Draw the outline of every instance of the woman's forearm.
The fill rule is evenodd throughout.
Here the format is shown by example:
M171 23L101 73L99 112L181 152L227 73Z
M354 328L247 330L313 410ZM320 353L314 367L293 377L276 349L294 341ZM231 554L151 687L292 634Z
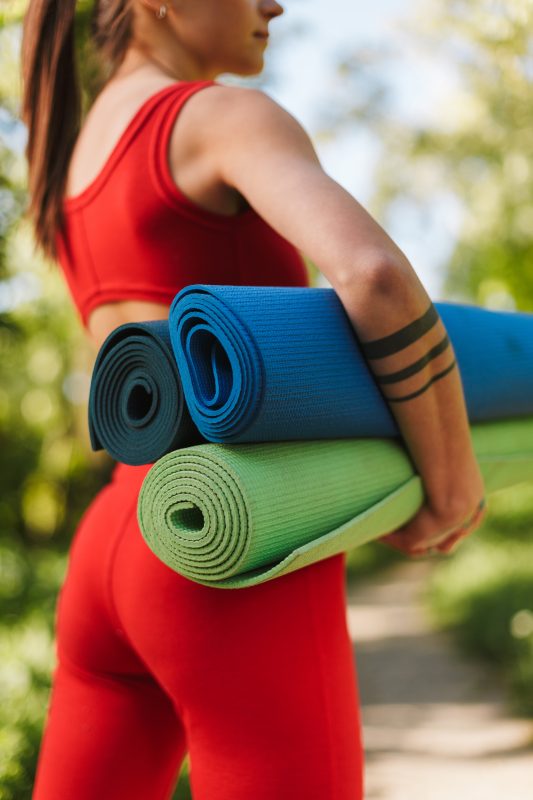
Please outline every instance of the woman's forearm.
M337 293L353 325L367 362L396 420L414 463L423 480L425 489L435 508L450 508L463 492L464 481L475 471L475 460L461 380L453 348L442 321L424 288L409 265L385 267L374 272L375 277L366 281L356 280L338 289Z

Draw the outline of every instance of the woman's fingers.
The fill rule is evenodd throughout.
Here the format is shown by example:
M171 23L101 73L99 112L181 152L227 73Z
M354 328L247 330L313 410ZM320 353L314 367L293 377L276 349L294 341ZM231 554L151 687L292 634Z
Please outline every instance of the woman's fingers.
M423 550L439 541L443 534L439 537L435 521L427 507L423 507L415 517L408 523L382 538L387 544L408 554L413 555L418 555Z
M408 523L395 531L380 538L384 542L390 546L407 554L415 556L427 554L431 550L443 553L448 553L458 541L473 532L480 524L486 512L486 502L484 497L480 502L471 516L460 526L444 532L438 530L439 524L434 515L429 508L423 507L415 517Z
M483 499L469 521L457 531L434 548L443 553L449 553L459 541L477 530L486 514L486 501Z

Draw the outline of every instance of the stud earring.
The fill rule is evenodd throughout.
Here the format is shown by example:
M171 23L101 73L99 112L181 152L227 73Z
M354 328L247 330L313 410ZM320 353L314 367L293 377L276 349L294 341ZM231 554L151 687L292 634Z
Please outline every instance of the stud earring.
M155 12L158 19L162 19L166 16L167 12L167 6L164 4L162 4L159 9L159 10Z

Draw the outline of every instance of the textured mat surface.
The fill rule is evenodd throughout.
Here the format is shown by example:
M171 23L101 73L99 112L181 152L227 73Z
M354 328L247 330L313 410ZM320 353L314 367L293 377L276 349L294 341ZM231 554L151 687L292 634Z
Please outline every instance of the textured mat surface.
M174 300L169 315L170 334L189 409L198 429L211 442L261 442L281 440L398 436L398 427L360 350L353 327L334 289L302 287L249 287L194 284L180 291ZM442 318L454 348L464 388L470 423L533 414L533 314L487 310L476 306L443 302L434 304Z
M192 421L185 402L180 379L169 338L168 322L164 320L140 323L128 323L117 328L108 336L100 349L93 370L89 400L89 431L93 450L105 448L115 460L132 465L152 463L166 453L181 447L205 441Z
M172 569L199 583L227 588L239 588L270 580L324 558L355 547L391 531L411 518L423 502L423 486L400 440L380 438L236 445L206 444L168 453L153 466L144 479L138 502L138 520L143 537L154 553ZM527 419L480 423L471 427L474 445L488 492L533 478L533 417Z

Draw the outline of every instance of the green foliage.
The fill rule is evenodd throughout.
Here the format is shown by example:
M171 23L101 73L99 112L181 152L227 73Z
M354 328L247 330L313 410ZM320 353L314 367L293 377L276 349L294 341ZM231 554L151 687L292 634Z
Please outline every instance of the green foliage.
M339 79L347 97L358 99L348 107L328 113L327 123L340 133L343 124L351 127L355 121L373 132L383 152L374 178L375 191L368 205L386 228L398 207L414 209L424 221L428 208L437 201L452 201L460 210L461 220L452 255L447 266L446 295L485 305L533 311L533 60L533 3L529 0L454 0L419 0L413 20L398 31L408 37L404 45L427 55L430 60L444 59L457 86L439 107L428 99L434 121L424 124L403 120L390 110L391 90L383 68L393 65L398 53L365 48L348 55L338 67Z
M466 651L480 655L499 665L509 689L509 699L515 713L526 716L533 716L533 495L530 485L524 485L491 496L489 514L481 529L465 540L453 555L436 568L427 591L427 599L437 625L454 630L460 644Z
M48 704L50 677L53 667L53 631L51 627L49 608L44 613L37 609L9 629L1 631L0 650L0 800L19 800L23 797L30 797L34 778L36 760L43 727L43 711ZM46 589L49 598L51 588L45 582L40 590Z
M0 481L2 489L0 496L0 800L18 800L30 797L54 663L54 617L57 595L65 573L69 542L81 514L107 477L112 461L90 453L86 421L86 400L93 355L86 344L59 272L36 255L29 225L23 218L26 199L24 166L21 152L0 141ZM7 129L17 129L16 113L19 104L17 62L17 29L0 29L0 101Z
M27 0L9 0L9 2L3 2L0 8L0 29L4 29L8 26L22 22L27 5Z
M455 49L461 41L466 49L461 65L464 85L459 97L460 109L455 122L442 138L420 140L420 151L444 155L441 162L447 172L449 186L461 197L466 210L460 240L451 260L447 288L482 301L489 295L509 293L520 310L533 310L533 174L531 156L533 149L533 80L531 52L533 41L533 5L523 0L511 0L497 4L485 1L476 3L456 2L454 14L442 13L436 21L440 37Z

